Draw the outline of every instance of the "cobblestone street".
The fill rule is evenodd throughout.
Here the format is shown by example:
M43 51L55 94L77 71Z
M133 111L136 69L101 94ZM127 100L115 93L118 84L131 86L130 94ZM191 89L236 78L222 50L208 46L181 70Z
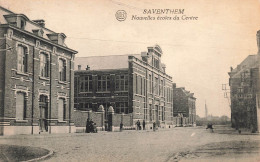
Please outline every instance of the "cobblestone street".
M194 128L180 128L182 127L166 130L160 130L156 132L148 131L135 131L113 132L100 132L96 134L58 134L34 135L6 136L0 137L0 144L18 145L27 146L40 147L54 151L54 154L45 161L128 161L163 161L194 160L207 157L201 154L207 154L211 155L213 159L219 158L218 154L225 159L224 160L241 160L249 156L255 159L259 153L259 135L238 135L235 131L231 131L227 134L223 134L220 132L226 132L224 127L219 127L214 131L218 133L211 133L204 128L200 127ZM228 151L227 148L231 150L238 147L243 147L247 154L241 154L242 152ZM226 147L223 150L219 150L214 154L202 150L205 149L210 150L213 146L216 151L217 148ZM252 143L255 143L254 150L250 149L255 154L249 154L250 150L246 147L251 147ZM196 150L200 150L201 151L194 154Z

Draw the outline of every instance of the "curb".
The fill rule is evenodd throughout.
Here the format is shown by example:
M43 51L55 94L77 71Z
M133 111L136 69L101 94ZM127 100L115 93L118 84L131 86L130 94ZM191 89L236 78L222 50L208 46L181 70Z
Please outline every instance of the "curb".
M49 153L48 154L41 157L29 160L25 161L20 161L23 162L30 162L42 160L47 158L51 156L52 154L53 156L54 151L53 150L49 150Z

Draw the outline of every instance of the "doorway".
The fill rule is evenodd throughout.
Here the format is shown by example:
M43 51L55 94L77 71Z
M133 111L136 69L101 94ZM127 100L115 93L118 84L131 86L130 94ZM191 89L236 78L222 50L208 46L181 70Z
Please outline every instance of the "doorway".
M40 118L39 116L40 130L42 132L48 132L48 121L47 123L48 115L48 104L47 100L48 100L47 96L41 95L40 98L39 106Z

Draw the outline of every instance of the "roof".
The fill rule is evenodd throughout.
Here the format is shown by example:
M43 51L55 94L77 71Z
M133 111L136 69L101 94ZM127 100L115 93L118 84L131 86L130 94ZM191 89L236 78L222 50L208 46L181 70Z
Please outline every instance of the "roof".
M194 93L192 93L189 91L185 90L185 88L183 87L178 87L180 88L175 88L179 90L179 92L181 92L185 94L187 96L185 97L189 97L195 99L197 98L194 97Z
M21 30L28 33L38 37L42 40L51 42L58 45L60 48L62 45L62 48L74 52L72 53L77 53L77 51L75 51L67 47L64 41L62 41L58 43L56 42L47 35L59 34L66 38L65 34L61 33L57 33L45 27L45 21L43 20L38 20L34 21L29 19L26 15L22 14L18 14L13 12L8 9L4 8L5 7L0 6L0 21L1 27L8 27L8 25L13 27L15 29ZM17 22L17 18L15 17L23 17L26 21L26 25L22 28L21 28L14 24L18 24ZM38 30L42 30L41 31L43 35L41 36L38 35L33 32Z
M140 54L136 54L132 55L128 54L129 55L115 55L99 56L81 57L76 57L75 60L74 69L77 70L78 70L78 65L81 65L81 69L84 70L87 66L91 69L89 70L96 70L115 69L119 69L128 68L128 56L134 56L138 58L142 56Z
M257 55L250 55L245 59L233 70L231 71L232 75L233 73L232 78L239 78L241 77L241 73L248 71L252 68L257 68L259 64L257 59Z

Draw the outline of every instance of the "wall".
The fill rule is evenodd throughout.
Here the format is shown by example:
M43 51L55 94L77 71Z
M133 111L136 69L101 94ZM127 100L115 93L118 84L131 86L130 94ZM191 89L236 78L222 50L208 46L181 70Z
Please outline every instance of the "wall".
M74 110L74 115L73 120L76 127L86 127L86 124L87 118L93 119L92 120L95 124L96 122L96 126L99 127L105 126L104 112L100 112L86 111ZM116 127L120 127L120 123L123 122L124 127L128 127L132 126L132 115L130 114L113 114L113 119L112 117L113 122L113 126Z

